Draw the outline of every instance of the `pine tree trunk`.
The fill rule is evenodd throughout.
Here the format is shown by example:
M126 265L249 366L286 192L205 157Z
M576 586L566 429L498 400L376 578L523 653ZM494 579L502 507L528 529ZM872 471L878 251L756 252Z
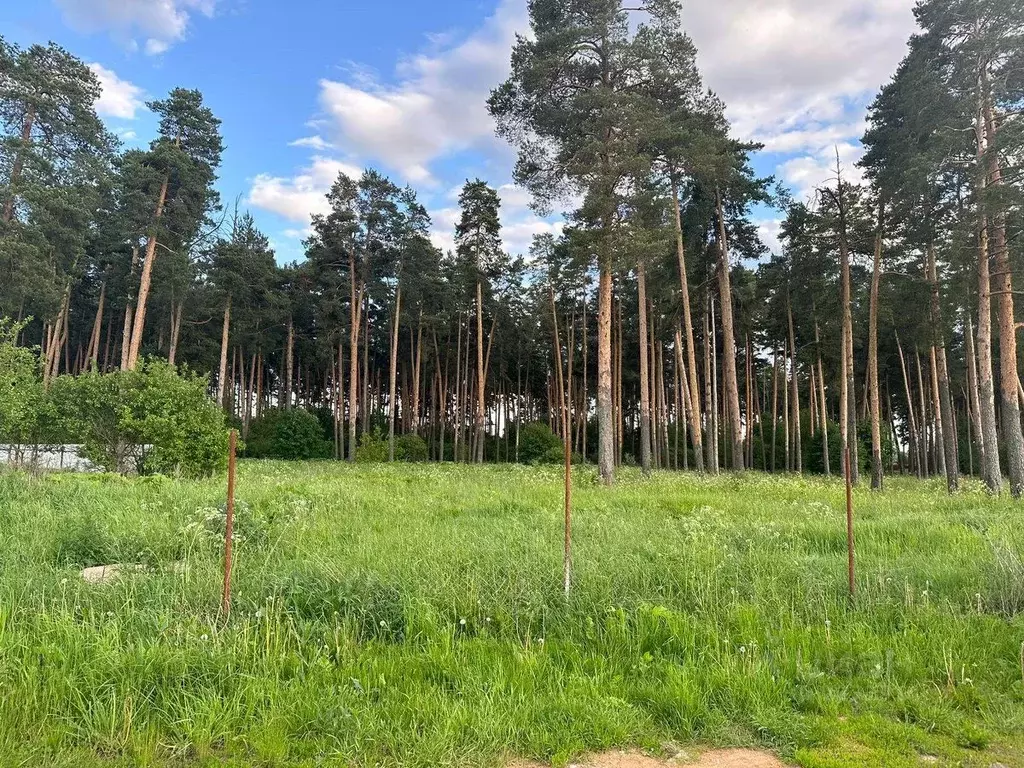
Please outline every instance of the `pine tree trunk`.
M677 184L673 175L672 186L673 205L677 255L679 268L686 347L687 364L684 375L687 376L690 399L688 411L690 420L690 431L697 472L704 472L704 464L702 423L697 372L695 338L691 311L689 290Z
M461 379L462 375L461 371L462 357L461 353L462 345L462 322L461 315L458 316L458 335L456 347L456 368L454 394L454 406L453 413L454 417L453 452L453 461L457 462L459 459L459 450L461 434Z
M990 492L995 495L1000 494L1002 482L998 445L998 435L996 423L992 352L991 287L989 241L989 218L985 212L983 202L979 231L978 274L978 314L977 345L981 426L985 449L982 455L982 476ZM975 123L977 170L977 198L984 202L987 197L987 180L984 162L987 146L987 134L985 117L984 76L979 72L978 102Z
M936 449L935 462L937 473L943 475L947 473L945 458L946 454L946 433L942 419L941 400L938 370L937 351L936 346L932 345L929 350L930 370L930 378L934 427Z
M827 478L831 474L828 434L828 418L826 394L824 380L823 365L821 353L820 335L818 322L815 316L815 341L817 350L818 383L820 402L820 425L822 430L823 462L824 473Z
M350 327L349 350L350 354L349 367L348 440L348 462L355 462L356 458L357 438L356 440L359 398L359 341L362 319L361 315L363 303L364 284L360 280L357 289L357 280L354 253L350 253L349 259L350 281Z
M777 447L778 425L779 421L778 416L779 390L779 351L776 345L773 358L773 372L772 379L773 383L772 416L773 421L772 430L771 463L771 473L777 472Z
M410 414L411 422L411 431L414 435L419 433L421 386L422 352L422 340L423 336L422 313L421 308L417 325L417 334L415 347L416 351L413 367L412 398L412 405Z
M930 476L932 466L930 452L931 440L928 428L929 421L926 400L926 393L919 352L915 348L915 355L917 370L919 405L919 418L921 429L919 440L920 445L924 476Z
M485 399L486 389L484 363L484 344L482 294L482 283L478 279L476 287L476 344L477 366L476 390L477 394L475 416L475 442L476 448L475 463L483 464L484 450L484 427L486 407Z
M966 315L965 348L967 360L968 396L968 407L973 440L977 448L980 465L985 466L985 454L988 447L985 442L981 421L980 397L978 380L977 359L975 349L973 324L969 311ZM973 459L971 470L973 475Z
M734 332L730 266L723 206L720 192L716 189L716 202L718 222L719 258L719 286L721 301L721 316L723 335L723 348L722 353L725 403L731 434L731 450L733 471L741 472L744 468L743 430L740 406L736 362L736 341Z
M794 432L793 446L795 463L794 468L798 474L802 474L803 467L801 427L801 414L795 333L792 309L787 294L787 306L789 341L791 356L792 378L792 405Z
M1022 431L1019 393L1020 385L1017 350L1012 268L1010 262L1006 231L1006 216L1001 207L1006 204L996 201L997 210L991 217L991 247L995 270L991 275L997 300L1000 360L1001 425L1006 452L1011 494L1016 500L1024 493L1024 431ZM1003 185L1000 157L995 149L997 127L995 122L987 80L987 72L983 69L983 93L984 119L987 153L988 186L1000 189Z
M142 266L142 270L132 329L129 353L127 359L127 369L132 371L136 367L143 335L148 297L151 286L153 267L155 262L157 242L157 228L162 217L169 182L169 178L165 176L161 185L153 218L152 231L147 242L145 256Z
M785 352L783 362L784 383L783 390L783 419L785 451L785 465L787 474L793 470L793 457L791 451L791 433L790 424L791 412L790 393L791 389L790 374L790 364L791 357L790 346L787 339L785 347Z
M397 366L401 309L401 283L396 287L396 296L390 355L388 401L388 407L389 461L393 462L395 458L395 433L396 399Z
M230 295L226 302L223 315L222 335L221 344L220 361L218 382L217 401L223 410L227 408L227 403L228 389L226 376L227 372L229 337L231 306L232 303Z
M172 311L172 325L169 352L168 361L170 365L174 366L176 362L177 351L179 343L182 321L184 306L183 298Z
M284 403L282 404L285 409L290 409L292 402L292 393L294 378L294 344L295 340L294 323L292 315L289 314L286 347L285 371L284 394ZM340 371L339 369L339 381L341 380Z
M713 303L709 291L705 289L705 305L702 321L703 328L704 362L704 389L705 401L704 406L707 423L705 444L706 460L705 465L708 472L718 474L717 428L716 407L713 382L715 364L712 353L712 330L714 326L711 314L713 310Z
M859 479L856 414L856 399L853 345L852 310L852 294L850 268L850 259L847 235L846 210L841 179L837 186L836 200L839 212L840 230L839 234L841 269L842 315L842 382L840 396L840 440L841 456L849 456L851 483L856 484Z
M644 264L640 260L637 267L639 335L640 403L640 455L642 472L648 475L651 471L652 458L650 422L651 418L648 332L646 281Z
M16 196L16 189L23 171L25 152L30 141L36 114L34 105L29 105L24 116L22 123L21 141L10 173L8 187L9 195L5 203L2 217L3 223L10 223L13 218Z
M599 269L598 310L598 366L597 415L599 436L598 453L598 468L601 481L606 485L610 485L614 482L615 470L615 444L613 418L611 342L612 310L612 277L610 265L603 259Z
M883 220L884 204L880 203L878 225L874 246L869 314L868 365L872 451L872 473L871 486L873 490L881 491L883 487L883 472L881 443L880 402L878 360L878 309L881 274L881 259L883 244Z
M102 333L103 314L105 301L106 281L101 282L101 290L99 298L92 332L86 357L91 370L96 371L98 367L98 359Z
M362 316L364 324L362 344L363 348L362 395L360 402L360 411L362 419L362 429L364 433L369 432L370 417L372 408L370 393L369 351L371 340L371 333L369 309L369 298L366 289L366 282L362 281Z

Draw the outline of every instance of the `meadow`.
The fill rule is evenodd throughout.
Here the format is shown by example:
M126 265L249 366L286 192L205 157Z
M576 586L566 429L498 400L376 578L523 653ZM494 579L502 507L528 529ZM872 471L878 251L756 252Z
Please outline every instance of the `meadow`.
M818 479L624 472L616 488L601 488L592 469L577 469L574 502L574 591L562 593L561 473L557 468L244 462L239 467L234 604L229 620L219 618L223 477L202 481L68 474L0 476L0 765L107 766L498 766L517 756L561 764L582 752L630 745L657 752L672 743L763 747L800 766L1024 765L1024 531L1019 504L986 496L979 485L949 499L938 482L891 479L884 494L856 490L857 598L848 601L843 485ZM80 568L113 562L142 564L110 584L86 584Z

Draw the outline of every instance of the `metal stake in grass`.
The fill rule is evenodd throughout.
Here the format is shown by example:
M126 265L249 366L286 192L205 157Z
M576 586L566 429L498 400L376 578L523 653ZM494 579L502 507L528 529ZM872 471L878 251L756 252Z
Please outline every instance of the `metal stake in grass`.
M848 580L849 596L852 601L855 594L855 554L853 520L852 483L850 448L848 443L844 454L845 472L846 500L847 530L848 556Z
M224 551L224 574L221 613L226 620L230 612L231 604L231 583L235 485L236 455L237 432L233 428L229 434L228 475L227 484L226 517Z

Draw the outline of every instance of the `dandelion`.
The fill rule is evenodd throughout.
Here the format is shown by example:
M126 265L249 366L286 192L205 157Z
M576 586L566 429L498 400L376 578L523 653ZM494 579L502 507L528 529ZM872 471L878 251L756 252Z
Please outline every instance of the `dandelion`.
M204 633L204 634L201 635L200 640L204 642L208 641L209 637L208 635Z
M460 623L461 626L465 626L466 624L466 620L465 618L461 618L459 623Z

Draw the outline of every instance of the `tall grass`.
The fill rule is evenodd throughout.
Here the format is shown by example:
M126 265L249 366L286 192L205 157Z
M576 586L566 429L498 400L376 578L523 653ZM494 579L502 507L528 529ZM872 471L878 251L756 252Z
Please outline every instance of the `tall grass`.
M885 494L857 492L858 598L851 606L845 592L845 527L840 484L763 476L707 478L665 473L646 479L627 471L615 489L599 488L588 470L579 470L575 500L574 591L567 601L561 591L560 473L555 469L514 467L388 466L243 462L240 467L234 604L229 622L218 620L222 481L126 480L108 476L0 477L0 762L23 765L491 765L513 753L561 761L580 751L629 744L655 748L669 740L768 746L803 766L918 765L922 753L956 764L1024 729L1024 564L1020 510L1009 500L991 500L976 487L951 500L936 483L893 480ZM78 575L82 565L137 562L147 566L108 585L86 585Z

